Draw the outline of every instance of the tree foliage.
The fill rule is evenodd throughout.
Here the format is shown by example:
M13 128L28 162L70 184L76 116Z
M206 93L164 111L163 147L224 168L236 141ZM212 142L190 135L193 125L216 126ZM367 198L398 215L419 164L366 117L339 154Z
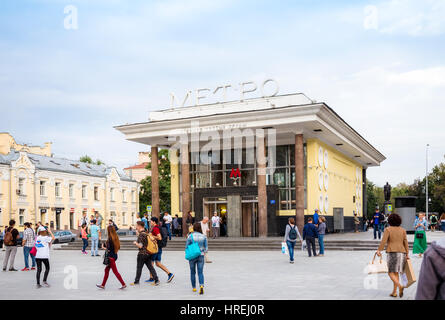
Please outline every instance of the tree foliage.
M436 212L440 214L445 212L445 163L440 163L433 168L428 176L428 191L430 200L429 205L429 212ZM417 212L426 212L426 177L415 179L412 184L401 183L392 188L391 197L391 201L394 205L394 198L401 196L417 196L416 207ZM376 206L383 207L384 201L383 188L375 185L375 184L368 180L367 185L368 208L367 212L368 216L372 216Z
M171 212L171 184L170 163L169 154L167 149L161 149L158 153L159 186L160 202L160 208L161 212L166 211ZM152 188L151 177L149 176L140 181L141 186L140 191L140 195L139 199L140 203L140 212L142 216L146 211L146 205L152 205ZM150 161L146 168L146 169L151 170L151 161ZM149 156L151 160L151 152Z
M99 165L103 165L106 164L102 161L98 159L95 163L90 156L86 155L81 157L80 157L79 161L85 163Z

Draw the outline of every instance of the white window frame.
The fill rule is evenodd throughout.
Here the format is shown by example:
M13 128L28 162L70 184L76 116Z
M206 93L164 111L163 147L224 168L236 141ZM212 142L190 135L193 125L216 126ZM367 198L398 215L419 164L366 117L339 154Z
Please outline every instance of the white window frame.
M95 201L99 201L99 188L98 186L94 186L93 192L94 194L94 199Z
M61 196L61 182L55 182L55 194L56 198L60 198Z
M25 222L26 212L26 210L24 209L19 209L19 216L18 214L19 220L19 226L23 226Z
M82 192L81 191L82 195L82 199L86 200L87 199L88 199L87 189L87 185L86 184L82 184L81 190Z
M46 181L42 180L41 179L39 184L40 186L39 188L40 192L40 196L46 196Z
M75 184L71 183L69 185L69 196L70 198L74 198L74 185Z
M25 195L25 178L19 178L18 181L18 186L19 194L21 195Z
M110 188L110 201L115 201L114 196L114 188Z

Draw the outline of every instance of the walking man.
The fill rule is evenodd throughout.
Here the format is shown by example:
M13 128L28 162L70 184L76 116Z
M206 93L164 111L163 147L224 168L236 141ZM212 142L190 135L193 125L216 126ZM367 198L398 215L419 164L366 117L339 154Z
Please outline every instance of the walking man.
M9 259L10 261L9 271L19 271L14 268L14 264L15 258L17 251L17 238L19 235L19 233L15 226L16 223L14 219L9 221L9 226L5 231L4 239L4 243L6 247L6 251L4 256L3 267L3 271L6 271L8 263Z
M210 231L209 226L209 219L206 215L200 223L201 223L202 234L208 239ZM211 263L213 262L208 259L208 252L204 252L205 263Z
M137 265L136 276L134 282L129 285L133 286L138 285L141 277L143 266L146 265L149 270L151 275L153 279L152 285L156 286L160 283L155 269L154 268L151 260L152 256L150 254L147 249L148 243L148 235L145 229L145 225L143 221L137 221L136 226L136 231L138 236L137 241L132 242L139 250L137 257Z
M158 251L157 253L151 256L152 260L152 263L155 263L157 267L161 269L166 273L168 277L167 282L171 282L174 277L174 274L169 271L166 266L165 266L161 263L162 253L162 246L159 245L162 241L162 237L160 229L158 225L159 221L157 217L152 217L150 221L151 227L152 228L151 233L154 238L158 241ZM146 282L155 282L154 275L151 275L149 280L146 280Z
M172 218L170 214L166 211L163 218L165 226L166 226L168 233L169 240L171 240L172 234Z
M212 231L213 239L219 237L220 233L220 227L221 219L218 215L216 211L215 211L213 216L211 220L212 222Z
M310 257L312 256L312 252L314 257L317 257L315 243L315 239L318 238L318 234L317 227L314 225L313 220L310 216L308 219L308 223L304 226L303 231L303 240L306 240L306 243L309 257Z
M381 239L380 218L381 215L378 208L376 208L376 210L372 220L371 221L374 231L374 241L377 237L377 232L378 234L378 238Z
M36 261L34 256L30 254L31 249L34 247L35 243L35 233L32 227L31 223L26 222L28 223L24 223L25 229L23 233L23 238L22 243L24 256L25 266L21 271L29 271L29 256L31 256L32 263L31 270L35 270L36 266Z

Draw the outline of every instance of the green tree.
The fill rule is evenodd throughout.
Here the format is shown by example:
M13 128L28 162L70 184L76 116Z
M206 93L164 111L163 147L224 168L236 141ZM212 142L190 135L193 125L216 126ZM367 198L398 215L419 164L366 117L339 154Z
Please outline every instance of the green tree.
M159 182L160 204L160 211L171 211L171 184L170 163L169 154L167 149L161 149L158 153L158 160ZM146 206L152 204L152 188L151 177L147 177L140 181L140 185L141 184L139 200L140 204L140 214L143 215L146 211ZM151 170L151 160L145 169ZM151 152L150 154L150 160L151 158Z
M91 157L87 155L80 157L79 161L84 163L93 164L93 161Z
M79 161L85 163L99 165L103 165L106 164L102 161L98 159L95 163L90 156L86 155L81 157L80 157Z

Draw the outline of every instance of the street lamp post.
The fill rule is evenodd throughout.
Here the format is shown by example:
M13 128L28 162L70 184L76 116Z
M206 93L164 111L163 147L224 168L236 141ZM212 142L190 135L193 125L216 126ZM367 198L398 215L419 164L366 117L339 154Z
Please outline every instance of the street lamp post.
M427 144L426 149L426 220L429 221L429 202L428 185L428 158L429 144Z

